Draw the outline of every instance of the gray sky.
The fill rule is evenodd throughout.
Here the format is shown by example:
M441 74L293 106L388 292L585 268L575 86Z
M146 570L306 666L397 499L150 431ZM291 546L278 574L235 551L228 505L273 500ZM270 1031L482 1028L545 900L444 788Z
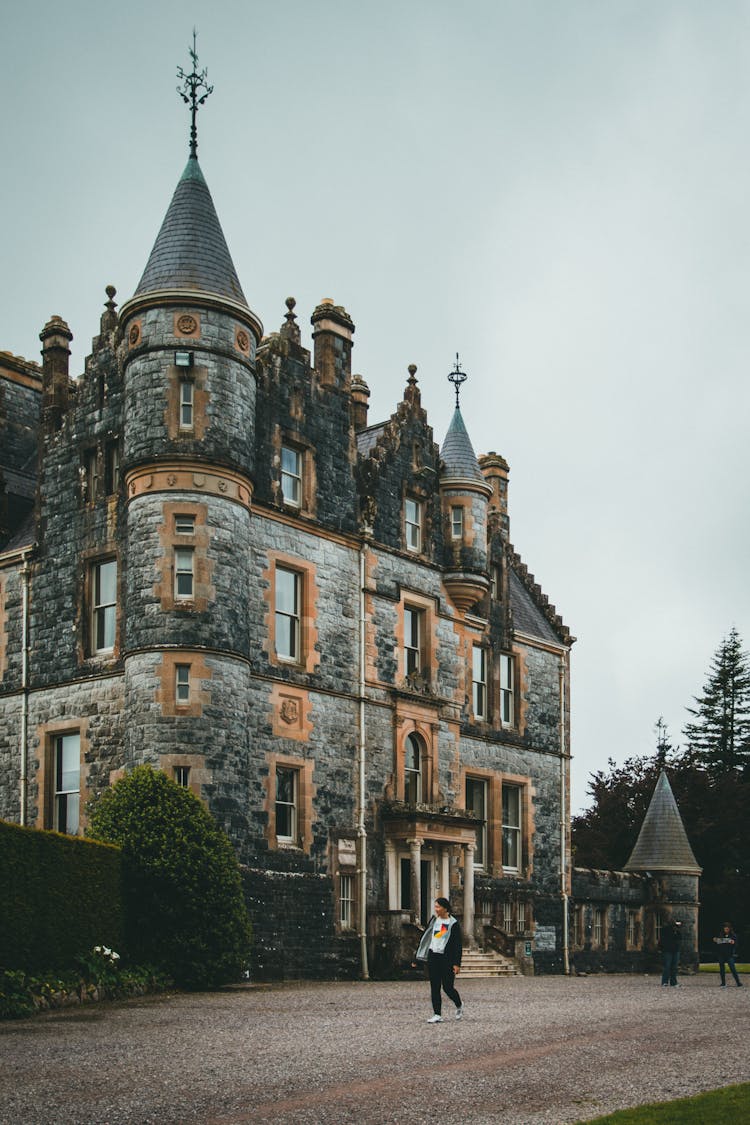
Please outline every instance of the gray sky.
M38 332L51 314L63 315L74 333L73 371L80 373L110 282L121 302L133 293L188 154L189 115L174 89L196 24L200 59L216 89L199 116L199 157L248 301L270 331L279 328L291 294L309 345L309 313L324 295L346 306L356 325L354 367L371 385L371 422L394 411L413 361L436 438L442 442L454 403L447 377L457 350L470 377L462 392L462 411L477 453L497 450L511 463L511 533L515 546L573 632L573 807L585 804L588 774L615 758L652 751L659 714L679 742L687 704L701 690L712 654L733 624L750 648L748 479L750 475L748 348L750 217L750 2L690 0L552 0L308 2L130 0L127 5L28 0L5 8L0 92L1 349L38 360Z

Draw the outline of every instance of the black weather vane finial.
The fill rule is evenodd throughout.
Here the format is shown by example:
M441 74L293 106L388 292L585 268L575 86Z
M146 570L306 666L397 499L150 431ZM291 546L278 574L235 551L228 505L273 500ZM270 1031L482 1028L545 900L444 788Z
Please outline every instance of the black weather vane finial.
M196 30L193 28L193 47L189 52L193 65L192 73L186 74L181 66L177 71L177 77L184 82L182 86L176 88L185 103L191 107L190 157L197 158L197 137L196 116L198 108L203 105L213 90L213 86L207 85L207 68L198 73L198 60L196 48Z
M467 374L462 371L459 360L459 354L456 352L456 360L453 371L447 377L454 385L456 397L456 408L459 409L459 400L460 388L467 378Z

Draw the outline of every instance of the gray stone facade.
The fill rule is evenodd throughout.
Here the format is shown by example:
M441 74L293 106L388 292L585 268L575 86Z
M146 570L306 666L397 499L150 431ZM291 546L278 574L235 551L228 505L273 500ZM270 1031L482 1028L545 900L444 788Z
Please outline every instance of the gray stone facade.
M450 894L471 942L517 954L528 971L563 971L569 960L570 634L509 541L507 465L496 453L476 460L458 407L442 454L427 421L414 368L410 369L402 400L386 422L368 424L366 383L351 371L354 325L344 309L325 300L312 313L312 350L303 347L291 298L280 330L265 335L228 267L227 245L187 271L180 225L199 189L205 217L205 181L190 164L137 294L117 312L112 290L83 375L74 381L67 372L68 327L56 317L45 327L36 430L41 456L36 477L36 519L24 532L19 514L0 542L0 816L45 828L59 827L61 738L81 742L76 781L85 827L85 803L137 763L152 762L198 793L230 836L243 865L256 938L254 963L257 976L351 975L362 971L364 949L376 972L398 972L436 894ZM210 215L197 255L221 242ZM226 285L210 288L219 261L231 273ZM161 276L172 259L183 264L170 286ZM19 394L5 386L2 422Z

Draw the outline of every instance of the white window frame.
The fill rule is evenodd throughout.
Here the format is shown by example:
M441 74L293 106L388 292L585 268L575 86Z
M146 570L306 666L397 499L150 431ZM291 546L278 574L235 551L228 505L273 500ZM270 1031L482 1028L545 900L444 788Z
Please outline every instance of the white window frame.
M191 688L191 683L190 674L191 666L188 664L175 664L175 701L177 705L183 706L190 704Z
M465 781L465 805L467 810L481 816L481 823L476 832L477 839L475 855L475 867L482 869L487 866L487 821L488 799L488 784L487 779L467 774ZM469 799L469 790L470 786L481 794L481 810L476 809L477 802Z
M511 728L515 726L515 659L512 654L501 653L499 657L500 681L500 719L502 727Z
M181 547L174 548L174 599L180 601L186 601L193 600L195 587L194 560L194 547ZM188 578L189 580L189 592L188 588Z
M418 554L422 549L422 535L423 507L422 502L406 496L404 503L404 518L406 550Z
M464 510L462 506L451 506L451 539L455 541L463 539L464 525Z
M74 731L55 736L53 745L54 793L53 816L53 829L64 834L77 835L80 831L80 731ZM72 760L75 764L75 769L69 768Z
M483 646L474 644L472 648L472 708L475 719L486 720L488 715L487 700L487 651Z
M407 678L413 675L421 675L423 671L423 650L424 610L410 605L404 605L404 674Z
M278 842L296 845L298 841L299 821L299 772L298 768L277 764L275 772L275 808L276 838ZM279 781L281 775L286 775L291 778L292 788L292 800L279 800ZM290 829L289 833L279 831L279 808L289 810Z
M339 879L339 896L340 908L339 919L341 929L349 931L355 929L355 910L354 887L354 876L351 874L340 874Z
M281 452L281 485L283 501L286 505L301 509L303 492L303 454L301 450L289 445L282 445ZM292 465L285 465L285 459L294 461Z
M91 649L94 654L113 652L116 637L117 575L117 561L113 558L97 561L92 565L90 578L91 584ZM102 581L104 568L111 568L113 589L110 596L113 600L102 600L106 596L102 591Z
M502 864L504 870L513 871L520 871L522 863L522 846L523 794L522 787L517 785L503 783L502 788ZM510 802L506 802L506 794L515 793L517 802L517 814L513 817L513 811L510 807ZM516 862L512 862L514 854Z
M276 656L279 660L291 663L299 663L301 658L301 613L302 591L302 573L287 567L277 566L275 571L274 598L275 629L274 634ZM280 595L283 591L283 582L288 576L292 582L292 604L290 609L281 602ZM286 635L286 629L279 629L281 622L288 626L290 642L288 651L280 651L279 638ZM280 583L280 575L284 577Z
M421 804L423 797L423 782L424 754L422 745L418 737L411 732L405 739L404 762L404 801L410 804ZM413 755L416 755L416 765L414 765L414 759Z
M182 431L192 431L194 427L194 392L195 386L193 380L185 378L181 378L179 385L179 429Z

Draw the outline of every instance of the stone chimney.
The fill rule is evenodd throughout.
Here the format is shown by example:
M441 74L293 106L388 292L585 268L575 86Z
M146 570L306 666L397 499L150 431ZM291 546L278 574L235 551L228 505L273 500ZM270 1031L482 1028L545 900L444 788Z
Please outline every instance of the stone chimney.
M352 418L355 431L361 431L367 427L370 391L368 385L360 375L355 374L351 379Z
M351 380L351 361L352 339L355 328L350 316L342 306L336 306L331 298L324 298L314 311L311 318L313 329L312 337L314 342L314 367L320 384L325 386L348 387Z
M480 468L488 485L492 488L489 516L490 526L498 526L493 522L499 519L501 529L506 540L509 536L508 487L509 467L506 459L492 451L478 458Z
M74 338L66 322L58 316L52 316L39 335L42 345L42 371L43 377L42 410L43 424L47 430L58 430L68 406L70 341Z

